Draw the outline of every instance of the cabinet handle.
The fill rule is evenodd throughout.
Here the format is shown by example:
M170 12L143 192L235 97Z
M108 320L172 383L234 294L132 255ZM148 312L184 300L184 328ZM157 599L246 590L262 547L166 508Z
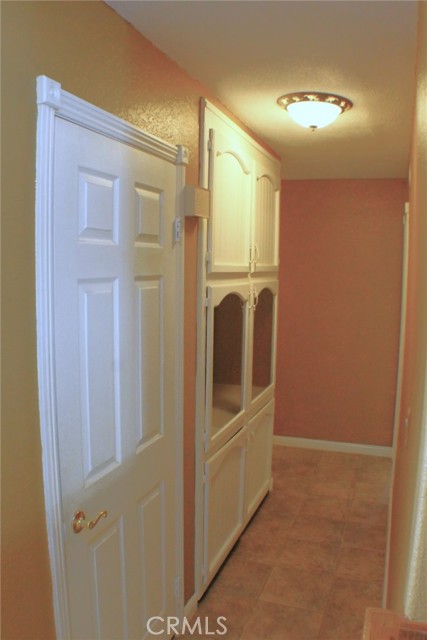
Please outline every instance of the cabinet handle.
M260 254L259 248L257 244L254 244L249 246L249 262L250 272L255 272L256 270L256 265L259 260Z
M253 287L253 302L252 307L255 312L259 299L258 293L255 287Z

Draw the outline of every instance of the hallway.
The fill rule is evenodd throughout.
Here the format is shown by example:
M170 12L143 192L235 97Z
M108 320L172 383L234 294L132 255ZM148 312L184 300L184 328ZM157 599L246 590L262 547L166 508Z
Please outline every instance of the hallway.
M200 603L198 614L201 618L208 617L212 627L219 616L227 617L227 640L361 640L365 607L381 607L391 461L385 458L273 446L274 489L262 505Z

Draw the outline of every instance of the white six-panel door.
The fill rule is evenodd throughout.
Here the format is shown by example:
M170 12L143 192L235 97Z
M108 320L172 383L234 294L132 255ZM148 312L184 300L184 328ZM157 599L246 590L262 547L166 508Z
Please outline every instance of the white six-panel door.
M176 506L175 495L176 469L176 298L178 294L173 224L176 213L176 166L170 162L56 117L54 171L54 332L58 435L64 543L72 637L80 640L98 638L120 639L148 637L147 621L150 617L176 615ZM75 516L76 512L84 512L86 520Z

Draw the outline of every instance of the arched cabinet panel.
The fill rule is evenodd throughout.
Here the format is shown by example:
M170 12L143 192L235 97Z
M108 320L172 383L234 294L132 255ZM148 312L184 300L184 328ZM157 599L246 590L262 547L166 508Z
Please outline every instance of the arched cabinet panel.
M252 271L274 271L278 269L278 236L280 183L275 165L264 160L256 162L255 169L255 188L254 209L252 219L252 250L251 261Z
M208 242L209 260L208 267L210 272L243 272L248 270L249 260L250 230L250 219L247 214L250 209L253 173L252 172L252 163L245 148L231 130L224 127L210 130L209 177L209 186L211 194L211 215L208 228Z

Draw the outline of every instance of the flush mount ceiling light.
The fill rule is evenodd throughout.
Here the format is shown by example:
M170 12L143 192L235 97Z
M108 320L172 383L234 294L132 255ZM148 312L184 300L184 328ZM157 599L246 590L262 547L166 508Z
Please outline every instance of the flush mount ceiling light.
M298 92L284 95L278 98L277 102L281 108L285 109L293 120L305 128L310 128L314 131L319 128L323 128L334 122L339 115L345 111L349 110L353 105L351 101L344 97L330 93L310 92Z

